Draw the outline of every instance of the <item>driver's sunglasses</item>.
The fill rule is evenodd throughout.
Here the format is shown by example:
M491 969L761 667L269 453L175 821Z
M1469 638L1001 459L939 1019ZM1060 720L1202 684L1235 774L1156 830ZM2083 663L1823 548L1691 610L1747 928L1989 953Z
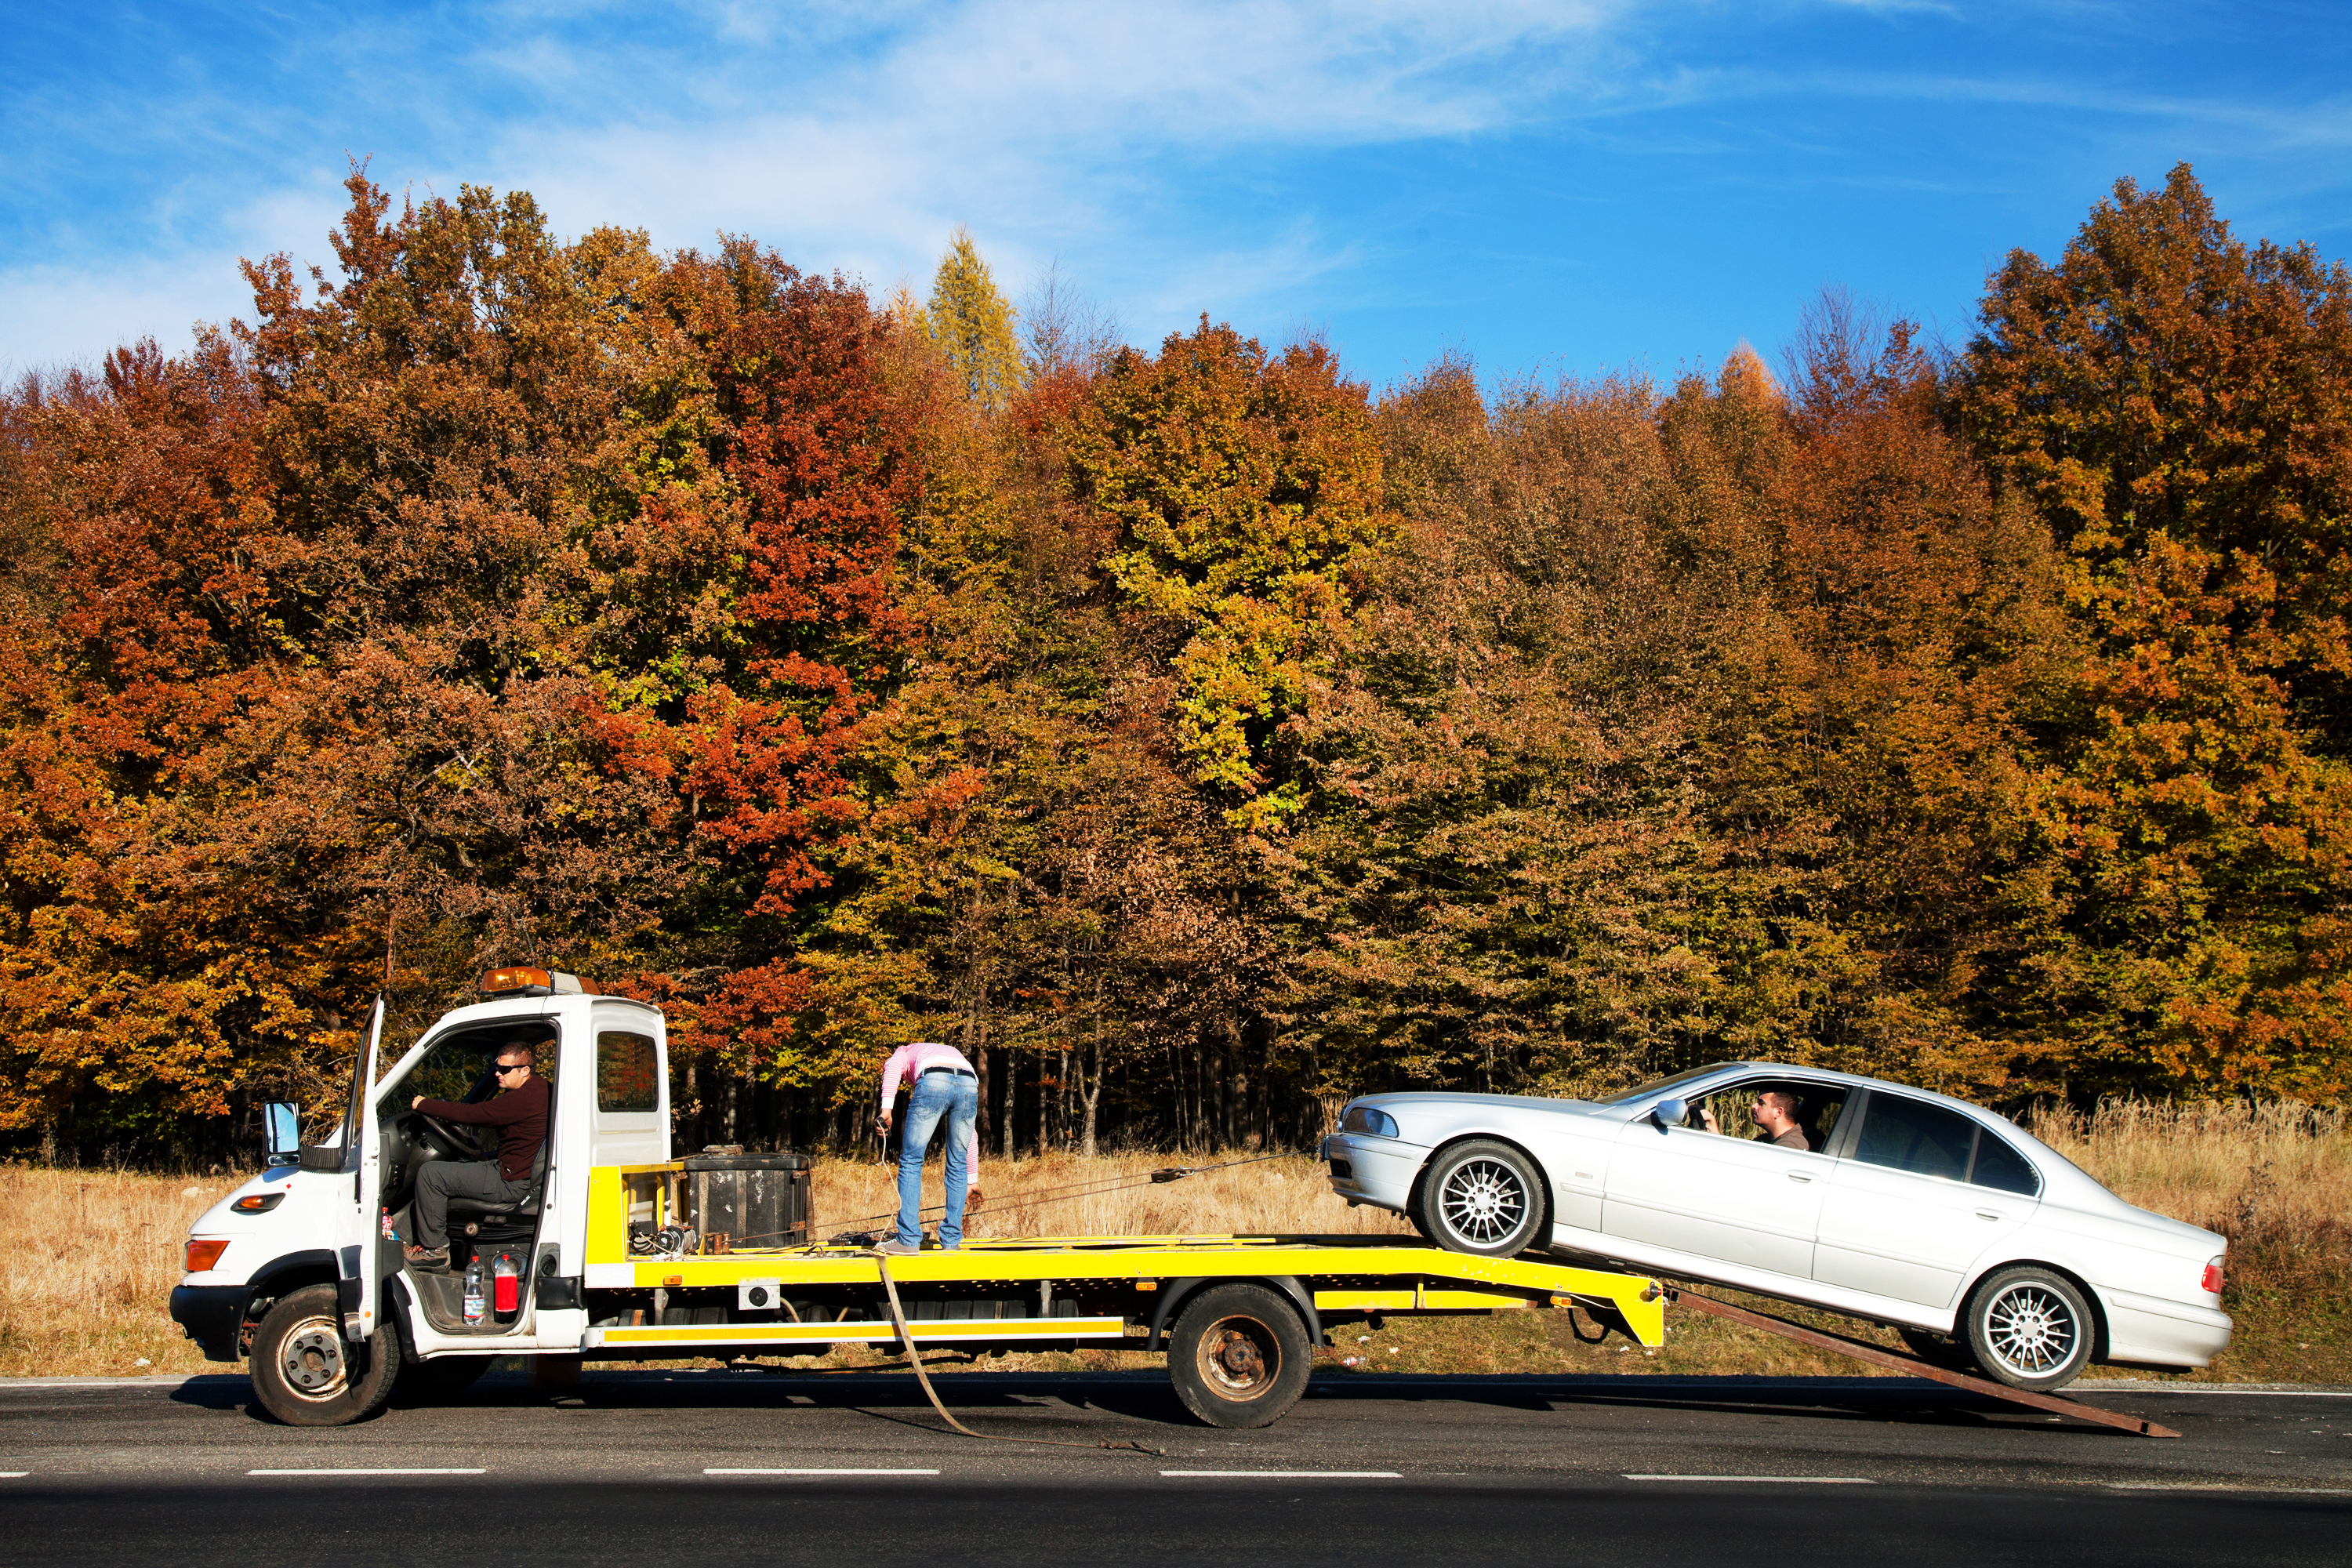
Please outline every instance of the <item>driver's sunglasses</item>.
M519 1071L529 1072L531 1064L526 1062L512 1064L494 1064L497 1075L502 1077L509 1073Z

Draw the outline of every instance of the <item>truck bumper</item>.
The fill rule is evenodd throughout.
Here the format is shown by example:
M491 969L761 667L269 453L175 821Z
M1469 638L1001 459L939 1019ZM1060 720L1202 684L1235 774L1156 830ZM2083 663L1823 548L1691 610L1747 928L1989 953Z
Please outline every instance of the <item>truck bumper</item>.
M201 1348L208 1361L233 1363L238 1359L238 1342L246 1310L254 1292L250 1284L175 1286L170 1299L169 1314Z

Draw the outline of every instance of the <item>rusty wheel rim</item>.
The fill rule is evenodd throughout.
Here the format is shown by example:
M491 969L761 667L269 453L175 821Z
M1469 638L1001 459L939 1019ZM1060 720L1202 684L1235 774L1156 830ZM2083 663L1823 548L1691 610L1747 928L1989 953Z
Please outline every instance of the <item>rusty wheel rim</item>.
M1240 1402L1254 1399L1271 1388L1281 1373L1281 1346L1271 1327L1252 1316L1233 1314L1212 1324L1199 1341L1195 1360L1202 1384L1219 1398Z

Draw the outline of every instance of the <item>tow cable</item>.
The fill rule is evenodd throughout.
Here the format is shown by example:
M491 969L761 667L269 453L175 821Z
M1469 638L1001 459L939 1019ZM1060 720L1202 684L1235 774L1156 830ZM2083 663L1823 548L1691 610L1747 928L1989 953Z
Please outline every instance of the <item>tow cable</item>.
M1164 1450L1136 1441L1105 1439L1093 1444L1064 1440L980 1433L968 1428L946 1409L929 1380L919 1351L912 1338L890 1273L887 1256L877 1253L876 1258L893 1321L917 1380L931 1406L954 1431L970 1437L1038 1445L1126 1451L1154 1457L1164 1457Z

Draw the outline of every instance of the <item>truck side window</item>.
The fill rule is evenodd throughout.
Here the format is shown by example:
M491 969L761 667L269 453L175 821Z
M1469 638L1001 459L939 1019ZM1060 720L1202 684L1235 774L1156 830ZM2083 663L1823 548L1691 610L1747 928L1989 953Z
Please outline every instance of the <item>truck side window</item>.
M655 1042L648 1035L606 1029L597 1034L597 1110L603 1112L653 1112L656 1108L655 1076L656 1057Z

